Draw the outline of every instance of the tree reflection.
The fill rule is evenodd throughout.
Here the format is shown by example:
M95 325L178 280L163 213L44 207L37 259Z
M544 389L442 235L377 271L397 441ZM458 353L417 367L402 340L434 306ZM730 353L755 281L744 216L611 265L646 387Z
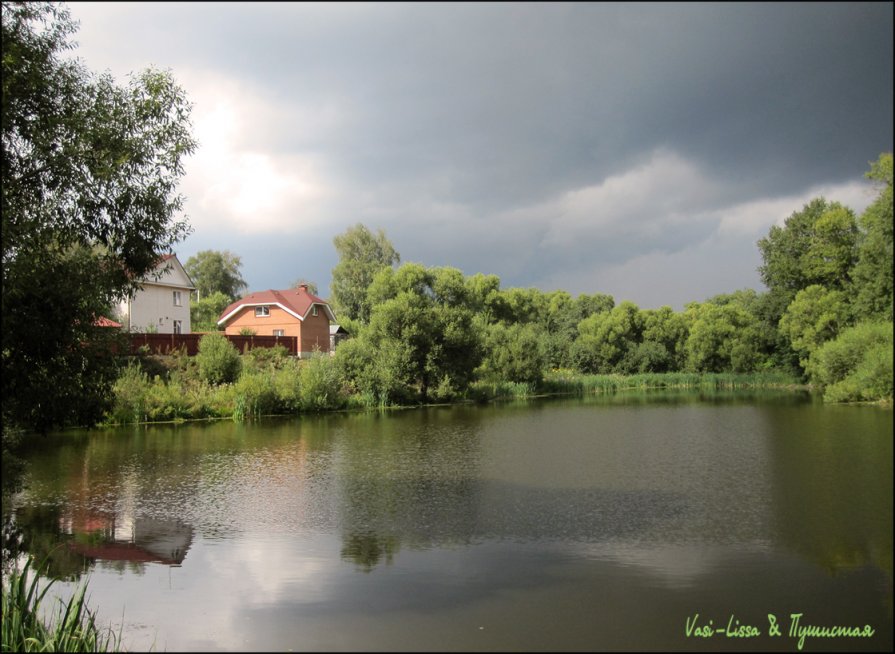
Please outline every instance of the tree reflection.
M92 561L69 546L74 540L74 535L64 533L61 528L61 511L60 507L36 505L20 508L14 516L10 515L4 517L3 532L3 551L4 573L21 556L30 554L48 577L59 580L76 581L88 570Z
M828 407L818 411L789 412L774 416L772 442L774 469L774 504L775 526L778 537L794 551L823 567L831 575L871 564L886 572L891 585L893 569L893 466L892 411L868 407Z
M368 573L384 559L386 564L390 565L393 561L394 556L400 548L400 541L393 535L382 535L371 532L353 532L344 537L341 553L342 559L352 561L364 572Z

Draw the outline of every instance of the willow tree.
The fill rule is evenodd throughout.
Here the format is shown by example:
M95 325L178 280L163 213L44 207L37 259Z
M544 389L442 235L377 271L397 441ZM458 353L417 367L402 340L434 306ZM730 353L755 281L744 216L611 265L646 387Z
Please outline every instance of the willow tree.
M339 262L332 271L331 292L337 315L343 316L365 323L369 320L372 308L367 298L367 291L377 273L384 268L389 268L400 261L400 256L381 229L374 234L364 225L359 223L334 238L334 244L339 255Z

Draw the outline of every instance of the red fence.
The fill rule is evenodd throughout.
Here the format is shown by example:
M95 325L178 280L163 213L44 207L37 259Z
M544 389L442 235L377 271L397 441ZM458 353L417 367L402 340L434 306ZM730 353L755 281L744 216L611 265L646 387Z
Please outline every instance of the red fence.
M184 347L188 356L193 356L197 354L199 341L205 333L179 334L134 333L129 335L131 343L131 353L136 354L140 347L147 346L151 354L168 354ZM271 348L280 345L284 346L290 354L294 356L298 354L298 337L290 336L256 335L252 336L234 335L225 336L236 348L240 353L256 347Z

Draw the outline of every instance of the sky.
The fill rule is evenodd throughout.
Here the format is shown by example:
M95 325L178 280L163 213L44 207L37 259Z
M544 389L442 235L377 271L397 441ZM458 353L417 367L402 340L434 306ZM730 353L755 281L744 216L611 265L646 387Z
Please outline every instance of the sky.
M384 231L404 260L500 276L502 288L529 287L578 293L607 293L645 308L674 307L743 288L760 289L758 240L818 195L862 212L876 193L864 174L881 153L893 150L893 5L889 3L383 3L75 3L68 6L79 23L76 54L92 71L110 71L119 81L150 66L170 70L193 104L192 121L199 148L188 160L180 186L192 232L175 250L182 263L201 250L228 250L239 256L249 290L282 289L301 278L315 282L325 298L338 257L332 238L358 223Z

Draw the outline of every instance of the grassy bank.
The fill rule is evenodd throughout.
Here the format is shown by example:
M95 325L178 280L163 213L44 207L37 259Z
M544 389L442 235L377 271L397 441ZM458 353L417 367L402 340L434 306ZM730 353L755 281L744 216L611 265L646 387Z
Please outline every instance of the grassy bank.
M753 389L793 389L806 387L789 375L778 373L650 373L629 375L613 374L585 374L569 369L551 371L546 374L542 383L537 385L508 382L477 382L472 389L474 395L484 400L530 397L540 395L584 395L642 389L687 389L718 390Z
M184 356L169 357L165 360L154 358L130 361L114 388L114 406L107 416L107 425L223 418L239 421L267 415L288 415L345 409L366 409L385 408L371 395L358 392L344 383L336 360L328 355L300 361L268 350L242 355L240 372L233 382L215 384L203 379L194 360ZM579 395L614 392L632 389L748 389L797 387L798 383L789 376L775 373L747 374L712 374L678 373L623 375L588 375L569 370L555 370L548 373L540 384L499 381L480 381L473 383L466 394L454 401L485 402L502 399L554 395Z

